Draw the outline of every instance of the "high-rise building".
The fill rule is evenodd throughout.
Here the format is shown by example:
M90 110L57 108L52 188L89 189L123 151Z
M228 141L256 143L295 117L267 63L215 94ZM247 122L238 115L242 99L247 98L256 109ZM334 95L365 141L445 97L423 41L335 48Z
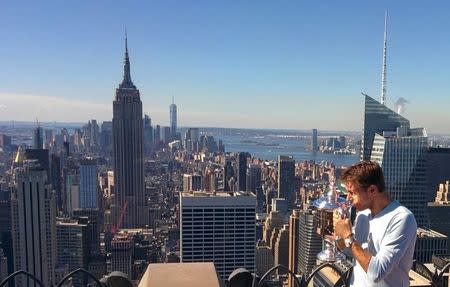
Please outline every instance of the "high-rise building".
M123 273L127 275L130 280L132 277L132 262L133 244L133 240L127 235L122 235L116 234L111 242L110 257L110 271L118 271Z
M65 194L66 202L66 210L70 216L73 212L73 211L80 208L80 178L79 174L75 173L69 173L66 175L65 186L65 190L66 196Z
M194 191L198 191L202 189L202 176L198 174L184 174L183 177L183 191L186 192Z
M33 149L42 149L44 148L43 143L43 139L44 133L43 135L43 130L41 127L37 126L33 131Z
M174 103L173 97L172 99L172 103L170 106L170 124L171 136L171 140L175 140L177 137L177 107Z
M114 171L108 171L107 174L107 178L108 194L108 199L114 192Z
M447 238L450 238L450 222L448 219L448 214L450 214L450 194L449 196L450 188L450 181L445 181L447 182L439 184L439 188L435 194L435 199L433 202L429 202L427 210L428 212L430 223L430 228L439 232L447 236ZM448 252L450 252L450 241L448 244Z
M276 211L283 215L286 219L288 215L288 206L287 202L285 198L272 198L271 204L272 208L272 211Z
M143 121L144 127L144 151L146 155L149 155L151 153L153 146L153 129L151 123L151 119L146 113L144 116L144 123Z
M246 181L247 173L246 175L247 169L247 159L248 153L241 152L238 154L237 165L237 185L238 191L245 191L246 189Z
M24 159L29 160L37 160L40 166L45 169L48 177L50 174L50 168L49 151L48 149L44 149L40 148L41 149L25 149L24 158Z
M250 191L255 193L256 195L257 191L258 191L262 189L262 183L261 185L262 177L262 173L261 166L258 164L250 164L248 168L247 185L247 191Z
M49 149L53 146L54 142L54 137L53 130L49 129L45 129L44 131L43 138L43 147L41 148Z
M102 211L98 209L78 209L73 212L73 218L77 220L78 224L86 226L86 234L88 246L88 254L91 256L95 255L100 254L100 232L104 222L104 215Z
M363 127L362 148L361 160L370 160L372 147L374 138L376 133L381 133L385 131L396 131L397 127L405 127L409 128L410 125L408 120L372 98L366 95L365 96L364 119Z
M262 170L260 165L258 164L250 164L248 169L247 184L247 191L251 191L252 192L256 195L257 199L257 209L262 212L265 199L265 197L262 188Z
M274 248L274 265L278 265L280 264L284 266L288 266L289 260L289 227L286 223L281 230L280 228L280 230L276 239ZM283 270L277 270L278 274L285 274L287 273Z
M311 150L314 152L317 152L319 150L318 143L318 136L317 129L313 129L312 132L311 146Z
M297 261L298 259L296 274L310 274L313 269L316 265L317 258L317 254L322 251L322 240L320 236L316 233L314 226L314 215L311 210L302 210L299 214L299 221L298 228L299 226L298 237L299 237L297 251Z
M90 130L91 136L91 146L98 146L100 141L100 129L96 120L94 119L93 119L90 121L91 125L91 132Z
M260 240L257 244L256 249L256 271L257 275L261 276L265 274L268 270L274 266L274 257L271 250L264 241Z
M154 137L153 135L154 142L154 144L157 148L160 144L161 138L161 129L160 125L156 125L156 127L154 131Z
M6 256L2 248L0 246L0 282L1 282L7 277L8 273L8 261Z
M263 242L264 240L271 249L272 247L270 243L270 240L274 229L280 229L283 225L285 220L284 216L280 212L273 210L272 210L267 217L264 223L263 230Z
M255 214L256 198L252 193L238 192L231 194L227 192L208 193L207 192L180 193L180 222L181 262L214 262L217 272L224 281L236 268L243 267L251 272L255 272L255 233L256 219Z
M286 198L289 207L293 206L295 202L295 193L294 189L295 177L295 162L292 156L285 156L279 155L278 158L278 198Z
M99 194L98 189L99 189L97 169L97 164L95 159L91 158L86 158L81 161L80 166L80 192L79 190L80 201L79 199L81 209L94 209L98 208L98 202Z
M61 267L64 266L68 267L70 271L80 268L86 269L88 265L89 253L89 245L87 233L87 225L81 224L75 220L65 220L59 219L56 223L57 260L57 266ZM72 278L73 287L82 287L87 285L87 278L85 274L79 273Z
M3 150L8 150L11 146L11 137L3 134L0 134L0 148L5 149Z
M12 227L11 201L8 191L8 197L4 199L0 199L0 248L3 249L4 255L7 259L7 274L14 273L13 256Z
M131 79L130 66L127 44L127 38L125 38L125 48L124 71L123 79L116 91L115 99L113 102L113 140L115 203L115 217L118 217L120 213L124 213L122 227L127 228L139 227L145 225L143 212L144 200L144 182L143 127L142 104L139 91L133 83Z
M197 128L188 128L185 135L185 149L192 152L198 152L199 150L199 129Z
M431 262L432 255L442 255L447 253L448 247L448 237L436 231L429 229L417 228L417 237L414 254L414 259L418 261L423 263L427 263Z
M450 148L444 148L430 147L427 151L426 155L427 191L427 202L435 202L436 192L439 188L440 184L450 179L450 169L448 168L450 165Z
M426 170L425 157L427 149L427 134L423 128L411 129L404 127L399 127L396 132L390 132L376 133L374 139L371 154L371 160L375 161L382 167L385 179L386 189L393 199L397 200L413 212L415 216L418 226L429 226L426 214L427 202Z
M57 208L58 210L62 210L64 208L63 203L63 201L64 197L62 192L61 171L61 158L57 155L52 153L50 156L50 177L49 179L52 186L52 188L55 192Z
M112 133L113 135L112 129L113 131L112 122L110 121L103 121L101 125L100 141L100 145L105 151L106 152L110 153L112 149L112 143L113 139Z
M160 139L164 144L168 144L171 140L171 132L170 127L165 126L160 129Z
M288 269L294 272L298 271L298 259L299 235L299 224L300 210L293 210L293 211L289 218L289 248L288 255L289 255L288 262L288 266L287 264ZM290 275L288 275L288 287L294 287L295 285L294 278Z
M225 163L224 167L223 176L223 190L226 191L231 191L229 183L230 180L233 176L233 168L231 163L232 162L227 160Z
M15 169L15 182L16 190L13 192L11 200L12 218L13 222L12 226L14 257L15 270L26 270L41 280L45 285L50 286L54 283L54 274L56 259L56 224L55 220L56 208L55 198L47 179L47 172L34 160L30 160L23 163L23 167L19 167ZM16 286L35 286L31 279L16 277Z

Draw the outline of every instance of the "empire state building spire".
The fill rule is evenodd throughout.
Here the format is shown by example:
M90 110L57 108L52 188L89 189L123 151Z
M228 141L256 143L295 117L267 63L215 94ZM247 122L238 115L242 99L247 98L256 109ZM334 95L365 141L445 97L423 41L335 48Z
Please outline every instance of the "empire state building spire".
M125 49L124 66L124 70L123 79L120 85L119 86L120 89L136 89L131 79L130 67L130 63L129 59L127 41L127 34L125 31Z
M143 122L142 102L140 98L140 92L134 85L131 79L130 72L130 64L128 55L127 38L125 33L125 47L124 70L123 79L115 93L115 98L113 102L113 117L112 121L113 129L114 186L115 195L112 210L113 222L119 222L119 218L122 222L123 228L140 228L149 224L146 220L146 203L144 195L145 186L144 183L144 161L143 146L144 142L143 133L144 129Z

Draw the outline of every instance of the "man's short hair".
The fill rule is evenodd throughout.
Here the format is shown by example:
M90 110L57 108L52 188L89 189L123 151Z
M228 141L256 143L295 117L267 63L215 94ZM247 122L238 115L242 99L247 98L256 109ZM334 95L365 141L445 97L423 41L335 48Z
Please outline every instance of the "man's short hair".
M372 185L377 186L379 192L385 192L385 184L383 172L380 166L376 162L370 161L363 161L351 166L344 171L341 178L342 182L347 183L351 183L356 184L363 188L367 188Z

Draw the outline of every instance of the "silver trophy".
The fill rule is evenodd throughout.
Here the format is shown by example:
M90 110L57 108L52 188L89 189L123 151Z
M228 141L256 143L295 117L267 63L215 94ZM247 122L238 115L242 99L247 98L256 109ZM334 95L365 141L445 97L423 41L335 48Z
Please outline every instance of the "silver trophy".
M314 220L314 224L316 231L325 241L325 249L316 256L320 261L325 262L341 261L345 259L345 255L337 249L335 243L339 238L333 237L333 215L335 211L338 211L342 218L347 218L349 215L350 202L345 199L340 197L334 181L330 181L329 191L318 199L312 202L312 206L316 208Z

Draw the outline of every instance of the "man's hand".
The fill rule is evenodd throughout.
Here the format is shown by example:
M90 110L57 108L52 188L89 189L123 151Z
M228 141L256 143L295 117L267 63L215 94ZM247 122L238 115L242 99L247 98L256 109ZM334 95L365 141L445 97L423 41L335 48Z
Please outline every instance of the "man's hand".
M338 211L335 211L333 217L334 235L344 239L352 235L352 228L351 221L348 217L343 219ZM368 250L362 248L359 242L354 242L351 246L350 250L351 250L353 256L358 262L361 266L366 273L368 268L372 255ZM338 243L338 247L342 248L342 242L340 239L341 243Z
M352 228L350 219L346 218L342 220L341 215L338 211L335 211L333 215L333 221L334 235L344 239L348 237L352 234Z

